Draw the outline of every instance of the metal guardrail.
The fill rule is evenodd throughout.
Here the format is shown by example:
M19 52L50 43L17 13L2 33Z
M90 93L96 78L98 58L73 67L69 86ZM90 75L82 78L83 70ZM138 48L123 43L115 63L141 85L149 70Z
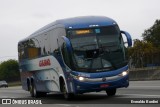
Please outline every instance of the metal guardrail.
M130 80L160 80L160 66L155 66L157 67L150 67L138 68L130 69Z
M155 66L153 67L149 67L137 68L130 68L130 71L134 71L145 70L160 70L160 66Z

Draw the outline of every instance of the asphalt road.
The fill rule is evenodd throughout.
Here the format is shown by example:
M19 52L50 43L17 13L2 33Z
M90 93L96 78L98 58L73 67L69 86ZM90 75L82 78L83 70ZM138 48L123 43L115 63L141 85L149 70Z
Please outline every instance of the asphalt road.
M117 106L122 107L119 105L125 104L129 104L129 106L134 107L140 106L143 107L149 106L153 107L159 107L160 105L160 81L131 81L130 84L131 85L127 88L118 89L115 97L108 97L105 92L92 93L88 93L80 95L75 96L75 98L71 101L66 101L63 97L63 95L55 93L47 95L48 96L40 98L38 99L42 100L43 104L47 104L46 107L47 107L53 106L54 103L54 107L96 107L99 106L106 107L106 104L110 106L111 107L116 105ZM29 92L22 90L22 88L20 86L18 87L0 88L0 98L25 98L34 99L32 98L31 98ZM134 103L136 104L131 104L131 100L135 101L144 100L148 100L150 101L155 100L155 102L158 98L158 104L142 104ZM22 105L25 107L25 106L27 107L27 105ZM37 107L41 107L42 105L41 106L37 106ZM14 107L14 105L11 106ZM35 104L34 107L36 107ZM4 106L3 104L2 106ZM17 105L16 107L18 107ZM112 105L109 105L110 104Z

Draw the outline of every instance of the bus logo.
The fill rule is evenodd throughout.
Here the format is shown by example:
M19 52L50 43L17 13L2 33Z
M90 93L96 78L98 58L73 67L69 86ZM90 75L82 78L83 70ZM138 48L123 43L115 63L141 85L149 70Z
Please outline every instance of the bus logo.
M106 80L105 76L103 79L102 77L102 81L105 82Z
M50 60L51 59L43 59L45 60L41 60L40 59L39 64L40 67L49 66L51 65Z

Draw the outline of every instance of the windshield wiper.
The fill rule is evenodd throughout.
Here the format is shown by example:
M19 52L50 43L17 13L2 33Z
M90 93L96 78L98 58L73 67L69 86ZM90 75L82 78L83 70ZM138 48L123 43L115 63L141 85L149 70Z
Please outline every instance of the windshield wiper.
M91 49L87 49L84 47L93 46L97 46L97 44L88 44L86 45L85 45L74 47L75 50L79 50L84 49L85 51L90 50L91 50ZM96 49L96 48L95 47L95 49ZM92 50L93 50L94 49L92 49Z
M88 45L79 46L81 47L92 46L98 45L96 44L86 44Z

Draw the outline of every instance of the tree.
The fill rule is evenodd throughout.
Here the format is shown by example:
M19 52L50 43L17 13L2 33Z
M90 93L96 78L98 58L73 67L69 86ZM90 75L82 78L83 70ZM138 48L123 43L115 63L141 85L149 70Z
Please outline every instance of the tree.
M160 47L160 20L156 20L153 26L146 30L144 32L142 35L144 41L150 42L156 47Z
M153 26L152 26L148 29L144 31L143 35L142 33L143 40L138 40L138 39L134 41L134 46L131 48L129 48L129 56L131 57L132 61L132 65L136 66L134 67L138 67L151 66L149 65L153 66L160 65L160 20L156 20Z
M10 59L10 60L5 61L0 64L0 80L15 81L20 80L20 76L18 63L17 60Z
M148 65L149 64L153 64L158 63L156 57L157 59L156 54L157 56L159 51L156 47L155 48L151 42L143 41L145 40L140 40L136 39L135 41L134 39L134 46L130 48L129 49L129 56L131 57L132 61L132 66L133 64L136 68L139 67L143 67Z

